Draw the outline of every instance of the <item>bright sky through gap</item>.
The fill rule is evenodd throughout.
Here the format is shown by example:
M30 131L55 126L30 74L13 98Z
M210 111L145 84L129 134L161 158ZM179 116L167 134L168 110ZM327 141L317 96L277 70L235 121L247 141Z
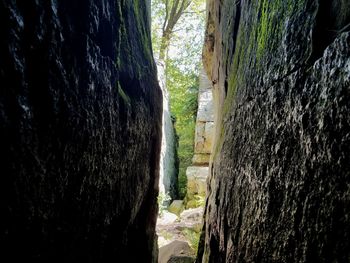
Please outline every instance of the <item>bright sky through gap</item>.
M181 71L186 72L194 71L201 59L202 49L204 37L205 19L205 10L206 6L203 0L199 5L197 0L197 4L195 8L191 8L192 4L187 11L180 19L175 27L168 53L168 58L179 62L178 66ZM153 34L157 34L159 39L162 32L162 23L164 18L165 6L160 4L157 9L153 8L152 11L152 28ZM157 43L153 41L156 58L158 56L157 51L158 50Z

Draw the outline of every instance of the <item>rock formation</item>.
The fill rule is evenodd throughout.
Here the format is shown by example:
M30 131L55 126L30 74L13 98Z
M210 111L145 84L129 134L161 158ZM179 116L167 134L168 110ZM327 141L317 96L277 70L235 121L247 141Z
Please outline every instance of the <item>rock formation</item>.
M210 156L212 149L213 134L214 124L214 111L213 104L212 85L207 76L204 70L201 70L199 77L198 105L198 108L196 122L195 145L194 152L194 156L192 161L194 165L202 166L206 166L209 164Z
M199 78L198 105L195 132L195 142L194 155L192 161L193 165L187 168L186 172L187 180L187 196L186 194L187 207L196 207L198 202L197 198L205 198L207 185L206 181L209 173L209 163L212 150L212 145L214 129L214 111L213 104L212 85L207 76L204 70L201 70Z
M192 263L196 260L193 256L193 252L191 248L188 244L187 242L183 241L176 240L166 245L159 249L159 259L158 263Z
M155 65L152 56L147 1L91 0L62 0L42 1L27 0L23 1L0 1L0 84L0 145L1 162L0 205L1 213L0 238L2 246L2 260L7 258L14 262L117 262L121 259L126 259L130 262L152 262L156 222L161 123L162 97L157 81Z
M162 141L160 163L160 168L159 189L160 193L164 196L169 196L170 200L165 201L165 205L169 205L169 201L177 198L178 194L178 177L177 179L178 171L177 148L177 144L175 131L173 122L170 110L169 99L169 94L166 85L165 66L163 62L158 61L157 64L158 75L158 79L160 86L162 90L163 98L163 105L162 128Z
M209 195L206 207L204 234L197 262L350 262L350 102L350 2L341 0L329 1L285 0L226 0L220 1L208 0L208 17L204 58L207 72L214 85L216 136L209 186Z

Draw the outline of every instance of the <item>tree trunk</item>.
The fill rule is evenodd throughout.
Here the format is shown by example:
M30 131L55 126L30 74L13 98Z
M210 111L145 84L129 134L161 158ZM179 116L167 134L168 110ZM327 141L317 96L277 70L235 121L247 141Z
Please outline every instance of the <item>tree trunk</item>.
M163 32L161 40L161 42L159 54L159 60L163 61L165 62L167 58L169 46L170 45L171 33L169 32Z

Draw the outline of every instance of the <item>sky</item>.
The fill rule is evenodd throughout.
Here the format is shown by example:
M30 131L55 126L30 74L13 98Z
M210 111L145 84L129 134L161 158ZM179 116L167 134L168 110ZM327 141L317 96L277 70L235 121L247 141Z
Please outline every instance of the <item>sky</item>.
M205 23L205 1L203 0L197 7L190 6L190 10L181 17L175 28L168 54L169 58L177 61L178 66L183 72L193 71L201 60L202 49L204 37ZM155 56L157 56L157 42L160 38L162 25L163 23L165 6L161 4L155 5L155 0L153 0L152 9L152 27Z

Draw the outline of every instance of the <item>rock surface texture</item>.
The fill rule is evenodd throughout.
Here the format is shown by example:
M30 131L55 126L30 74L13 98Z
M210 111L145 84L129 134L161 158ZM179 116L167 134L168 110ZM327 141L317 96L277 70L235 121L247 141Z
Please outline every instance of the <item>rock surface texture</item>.
M194 165L203 165L207 166L209 164L210 156L212 149L213 136L214 124L214 109L213 104L212 85L207 76L204 70L202 70L199 77L200 81L199 81L198 104L198 108L196 122L195 145L194 152L194 156L192 161Z
M152 262L155 233L161 128L162 95L157 82L155 65L152 58L147 1L114 0L42 1L0 1L0 83L0 140L1 168L0 203L1 217L0 234L2 258L15 262L120 262Z
M170 110L169 99L169 94L166 85L165 66L164 62L157 61L157 65L158 75L158 79L160 86L162 90L163 98L163 105L162 128L162 143L161 147L160 168L159 191L165 195L169 196L171 199L165 202L165 205L169 205L171 200L177 199L178 195L178 180L177 176L178 172L177 144L175 129Z
M196 260L193 256L193 252L191 248L188 244L189 243L182 241L176 240L164 246L159 249L159 258L158 263L192 263Z
M199 78L198 107L196 122L196 126L194 154L192 161L193 165L187 168L186 172L187 180L187 190L186 199L187 207L190 208L198 206L196 199L206 197L207 179L209 172L209 163L212 149L214 130L214 113L213 100L212 85L207 76L204 70L201 70Z
M331 1L309 0L226 0L220 1L208 0L208 19L204 60L208 74L214 85L216 137L205 216L205 225L197 262L350 262L350 57L350 2L339 0Z

